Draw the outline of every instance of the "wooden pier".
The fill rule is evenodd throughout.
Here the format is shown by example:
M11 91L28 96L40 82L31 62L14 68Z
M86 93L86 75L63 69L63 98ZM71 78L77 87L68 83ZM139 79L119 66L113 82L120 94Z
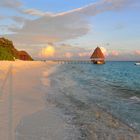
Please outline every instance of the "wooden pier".
M47 61L51 61L55 62L59 64L92 64L92 63L90 59L84 60L69 60L63 59L59 59L57 60L45 60L47 63Z

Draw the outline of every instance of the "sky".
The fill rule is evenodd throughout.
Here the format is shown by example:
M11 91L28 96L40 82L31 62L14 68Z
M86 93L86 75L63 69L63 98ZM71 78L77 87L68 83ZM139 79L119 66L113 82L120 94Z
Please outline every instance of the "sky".
M101 47L102 50L108 60L140 60L140 0L58 0L0 0L0 37L6 37L14 42L16 48L27 51L36 59L49 59L64 58L71 59L75 58L82 59L89 58L92 53L97 46Z

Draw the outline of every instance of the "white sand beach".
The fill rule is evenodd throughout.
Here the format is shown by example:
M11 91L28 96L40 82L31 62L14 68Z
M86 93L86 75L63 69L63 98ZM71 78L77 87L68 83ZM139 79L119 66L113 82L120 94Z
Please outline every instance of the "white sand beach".
M8 136L11 137L10 131L12 131L12 135L14 137L9 139L14 140L16 139L21 140L41 140L45 139L50 140L55 140L57 139L62 140L65 136L66 138L65 132L64 132L66 128L65 124L62 119L61 120L60 114L55 108L51 108L51 106L45 107L45 95L47 92L43 89L42 82L43 82L41 78L44 70L48 70L48 73L44 72L46 77L52 70L53 62L46 62L48 63L40 62L30 62L19 61L15 62L0 62L1 67L0 68L0 76L1 80L0 84L2 85L6 76L8 70L11 65L12 65L12 83L9 83L9 76L4 86L0 88L4 90L2 91L0 97L0 135L1 139L5 140L9 140ZM11 85L9 84L12 84L12 97L13 95L12 101L13 99L12 104L13 106L9 108L9 100L10 93L9 88ZM9 118L12 122L12 130L11 129L9 130ZM46 80L44 84L47 84ZM13 113L10 115L9 117L9 113ZM8 110L12 110L12 112L10 111Z
M112 136L116 136L113 140L124 140L130 139L139 140L139 135L135 135L135 132L130 128L109 114L105 112L96 106L94 105L92 109L88 108L84 110L77 109L80 104L76 103L76 100L81 97L75 97L74 101L71 103L72 98L67 91L71 89L66 90L67 92L63 94L65 88L69 87L68 83L73 86L73 81L69 81L62 77L57 76L56 79L51 79L51 74L57 69L57 65L52 62L27 62L23 61L11 62L2 61L0 64L0 84L1 88L0 97L0 139L5 140L78 140L83 140L87 139L92 140L97 140L108 139L112 140ZM84 117L88 117L88 113L93 117L94 121L93 123L84 122ZM5 80L9 67L10 69L12 64L12 73L9 74L5 82ZM73 117L77 117L79 122L72 122ZM61 82L65 79L65 85L61 86ZM82 104L82 97L81 99L81 105L84 109L84 104ZM81 91L81 95L83 93L86 91ZM111 137L107 136L112 133ZM66 111L64 114L64 109ZM66 109L69 107L69 110Z
M40 88L41 82L40 83L41 70L46 66L44 63L36 62L26 62L22 61L12 62L2 62L4 61L0 62L1 67L0 68L0 76L1 80L0 84L2 85L6 77L8 70L11 66L12 64L12 83L8 83L10 82L9 75L6 82L1 88L2 92L0 98L0 107L1 105L0 114L1 118L0 125L1 126L0 131L0 137L6 140L8 139L9 128L8 130L9 124L8 126L9 120L9 108L10 110L12 109L12 131L16 131L15 130L17 125L23 117L27 116L37 111L42 109L44 106L43 98L43 94L40 92ZM13 104L12 108L8 107L9 101L10 92L11 92L9 88L11 85L9 84L12 84ZM12 132L13 137L16 137L14 136L14 132ZM47 66L50 67L50 64Z

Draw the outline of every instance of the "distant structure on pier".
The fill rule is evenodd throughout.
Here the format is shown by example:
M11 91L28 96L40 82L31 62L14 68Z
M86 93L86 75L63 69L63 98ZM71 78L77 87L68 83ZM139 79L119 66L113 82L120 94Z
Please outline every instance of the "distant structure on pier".
M94 65L95 64L105 64L105 57L102 51L98 46L94 51L90 58Z

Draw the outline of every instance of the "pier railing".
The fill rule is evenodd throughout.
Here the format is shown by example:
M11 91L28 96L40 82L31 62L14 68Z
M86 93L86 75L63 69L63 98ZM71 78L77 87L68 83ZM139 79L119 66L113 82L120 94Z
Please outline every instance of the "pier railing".
M51 61L55 62L59 64L92 64L92 61L89 59L83 59L85 60L81 59L82 60L78 59L58 59L54 60L44 60L47 61Z

